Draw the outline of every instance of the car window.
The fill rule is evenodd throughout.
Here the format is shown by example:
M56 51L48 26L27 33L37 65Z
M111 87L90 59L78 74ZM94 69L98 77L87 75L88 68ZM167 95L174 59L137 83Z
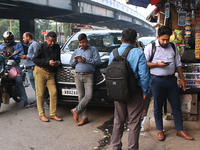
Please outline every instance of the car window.
M113 49L118 48L121 44L121 33L107 33L103 32L105 33L88 33L86 34L89 42L89 45L93 46L97 48L99 52L111 52ZM64 52L69 51L73 51L78 48L79 48L78 35L80 34L75 34L68 42L63 49Z

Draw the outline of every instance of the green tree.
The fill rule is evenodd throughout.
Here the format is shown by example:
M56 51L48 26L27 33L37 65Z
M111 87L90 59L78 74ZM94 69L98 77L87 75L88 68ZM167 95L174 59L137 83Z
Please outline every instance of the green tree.
M51 21L49 20L36 19L35 22L35 40L38 41L44 41L44 35L41 35L41 32L46 32L46 30L51 30L52 26L51 28Z
M71 37L71 26L76 25L78 24L76 23L62 23L61 25L63 26L63 30L65 39L65 42L70 35Z
M19 23L19 21L17 20L11 20L11 23L10 20L8 19L0 19L0 41L4 41L3 40L2 36L4 32L8 30L9 31L11 31L14 33L16 41L17 40L21 39L20 38ZM10 29L10 22L11 24L11 30Z
M15 40L21 41L20 40L20 32L19 21L17 20L11 20L11 29L15 36ZM10 28L9 26L7 30L10 30Z

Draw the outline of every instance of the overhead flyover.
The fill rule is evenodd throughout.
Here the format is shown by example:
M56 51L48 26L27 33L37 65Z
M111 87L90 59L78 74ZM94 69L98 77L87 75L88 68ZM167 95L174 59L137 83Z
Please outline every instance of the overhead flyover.
M112 29L123 29L127 27L133 28L139 33L144 35L142 36L155 35L155 31L150 23L146 21L145 17L126 6L120 3L113 0L0 0L0 18L11 19L20 19L20 33L27 31L34 33L34 19L43 19L54 20L58 22L67 22L85 24L90 24L100 26L106 26Z

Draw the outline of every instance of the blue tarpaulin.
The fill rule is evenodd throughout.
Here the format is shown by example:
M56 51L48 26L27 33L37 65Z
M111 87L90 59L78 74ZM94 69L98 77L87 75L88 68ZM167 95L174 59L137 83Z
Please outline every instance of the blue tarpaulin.
M147 8L148 4L149 6L150 0L126 0L126 4L132 4L133 5L142 7Z

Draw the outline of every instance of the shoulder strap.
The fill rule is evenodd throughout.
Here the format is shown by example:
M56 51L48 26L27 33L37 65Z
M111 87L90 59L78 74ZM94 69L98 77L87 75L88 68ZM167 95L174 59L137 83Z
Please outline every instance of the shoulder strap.
M154 43L153 41L152 46L152 53L149 61L150 63L153 59L154 55L156 51L155 41Z
M125 58L126 58L130 50L134 48L133 46L128 46L125 50L121 56Z
M118 48L117 48L113 50L113 55L115 59L118 55L119 57Z
M170 42L170 44L174 51L175 52L174 59L175 61L176 55L176 49L174 43Z
M173 49L175 53L176 56L176 49L174 43L170 42L171 46Z

